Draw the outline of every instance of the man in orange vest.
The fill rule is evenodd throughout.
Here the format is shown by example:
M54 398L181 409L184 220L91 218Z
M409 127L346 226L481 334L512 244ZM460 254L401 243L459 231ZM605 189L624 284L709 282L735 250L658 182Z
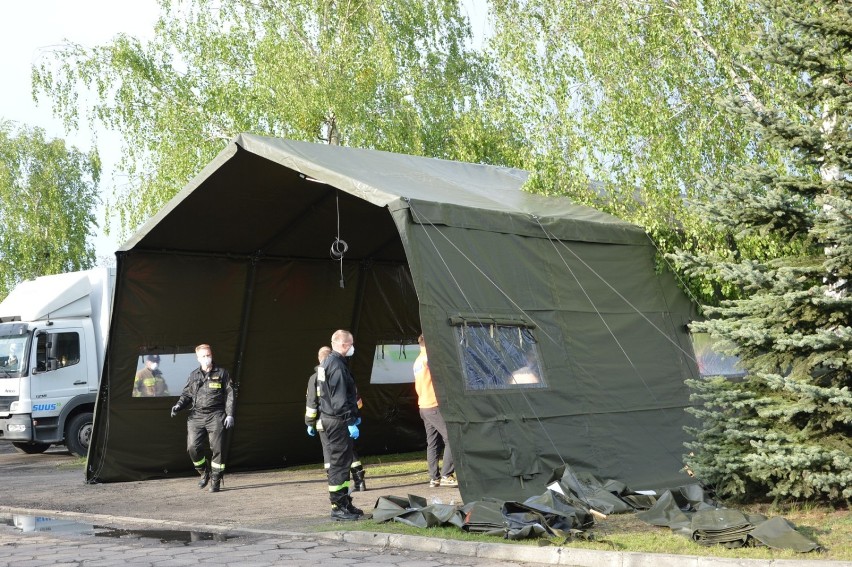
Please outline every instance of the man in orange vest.
M424 336L420 334L418 341L420 348L420 353L414 364L415 387L418 398L419 413L424 423L427 437L427 459L430 478L430 487L444 486L449 487L457 487L458 483L454 475L454 464L449 442L446 425L440 411L432 381L431 373L429 368ZM438 458L441 445L443 445L443 466L439 474L439 462Z

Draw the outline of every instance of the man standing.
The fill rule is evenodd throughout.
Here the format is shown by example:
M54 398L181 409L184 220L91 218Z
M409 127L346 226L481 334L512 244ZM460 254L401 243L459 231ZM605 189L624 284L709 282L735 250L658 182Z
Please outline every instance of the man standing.
M306 394L306 406L305 421L308 435L313 437L319 433L324 459L324 468L327 472L330 467L330 459L328 449L328 439L322 421L319 417L319 401L321 394L317 381L320 367L316 366L314 373L309 377ZM353 461L350 467L351 476L354 486L350 486L350 491L366 491L365 472L363 465L359 459L353 443ZM327 346L322 346L318 352L318 363L321 365L333 350ZM356 395L358 411L362 409L362 399Z
M144 367L135 374L134 388L132 393L133 397L152 397L169 396L167 385L161 370L159 368L160 357L156 354L144 356Z
M210 482L210 492L218 492L225 468L222 457L224 430L233 427L234 394L228 371L214 364L211 347L204 343L194 349L200 366L191 372L186 384L178 401L171 410L171 418L184 408L192 408L187 423L187 451L201 478L198 484L203 489ZM205 438L210 449L211 457L209 464L205 452Z
M454 464L449 442L446 425L441 415L433 385L427 357L425 339L422 334L417 339L420 346L420 353L414 364L415 387L418 398L419 413L424 423L427 437L427 460L430 477L430 487L444 486L449 487L456 487L458 483L454 476ZM443 446L443 468L440 475L438 457L441 443Z
M331 341L332 351L317 369L317 390L319 394L319 417L322 422L327 441L328 467L328 488L331 505L331 517L335 520L358 520L364 512L354 506L348 490L350 469L353 459L353 440L358 438L360 421L355 384L345 359L354 355L354 338L348 331L338 330L333 335Z

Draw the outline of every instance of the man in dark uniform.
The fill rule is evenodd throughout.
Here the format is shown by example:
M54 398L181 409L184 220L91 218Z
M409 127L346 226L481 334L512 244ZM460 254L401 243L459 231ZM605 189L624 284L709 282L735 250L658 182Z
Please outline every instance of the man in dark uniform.
M319 434L323 451L324 467L326 471L330 468L330 459L328 449L328 441L322 421L319 417L319 400L321 392L317 385L318 370L321 366L317 366L314 373L309 377L306 394L306 406L305 421L308 435L313 437ZM351 476L354 486L350 486L350 491L366 491L365 472L363 465L359 458L353 442L353 461L350 467ZM323 346L318 350L318 364L322 364L332 351L331 347ZM358 411L362 409L362 401L359 395L356 395Z
M173 418L178 411L190 407L192 411L187 421L187 451L201 477L198 486L203 489L210 482L210 492L218 492L225 468L222 457L224 430L233 427L234 393L228 371L214 364L211 346L202 343L195 350L200 367L192 371L178 401L170 411ZM212 453L209 463L205 452L205 437Z
M144 366L136 373L134 382L133 397L154 397L169 396L168 388L162 372L159 368L160 357L156 354L144 356Z
M317 369L317 388L319 392L319 414L326 436L329 468L327 473L329 496L331 504L331 517L336 520L358 520L364 512L354 506L348 491L350 468L353 461L353 440L358 438L360 421L355 384L345 359L354 354L354 340L352 334L344 330L338 330L332 336L331 353Z

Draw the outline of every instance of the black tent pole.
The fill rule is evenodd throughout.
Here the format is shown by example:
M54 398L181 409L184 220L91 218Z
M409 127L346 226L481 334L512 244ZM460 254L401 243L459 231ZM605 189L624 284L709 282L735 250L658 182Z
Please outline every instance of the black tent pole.
M233 371L234 405L234 412L236 415L237 404L239 393L239 388L248 327L251 315L251 307L253 296L257 265L264 254L259 251L251 255L246 280L246 284L242 309L242 318L240 324L238 345L236 350ZM223 449L223 462L228 462L232 437L230 430L226 430L226 438Z
M373 263L372 258L365 258L360 264L358 285L355 296L355 302L350 329L357 339L366 287L367 276L372 267Z

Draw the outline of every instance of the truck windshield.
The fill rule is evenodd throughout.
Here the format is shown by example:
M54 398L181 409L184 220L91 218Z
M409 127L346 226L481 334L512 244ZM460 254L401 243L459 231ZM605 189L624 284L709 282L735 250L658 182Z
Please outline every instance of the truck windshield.
M26 365L27 361L26 348L28 338L28 334L16 334L12 335L3 333L0 336L0 378L17 377L26 372Z

